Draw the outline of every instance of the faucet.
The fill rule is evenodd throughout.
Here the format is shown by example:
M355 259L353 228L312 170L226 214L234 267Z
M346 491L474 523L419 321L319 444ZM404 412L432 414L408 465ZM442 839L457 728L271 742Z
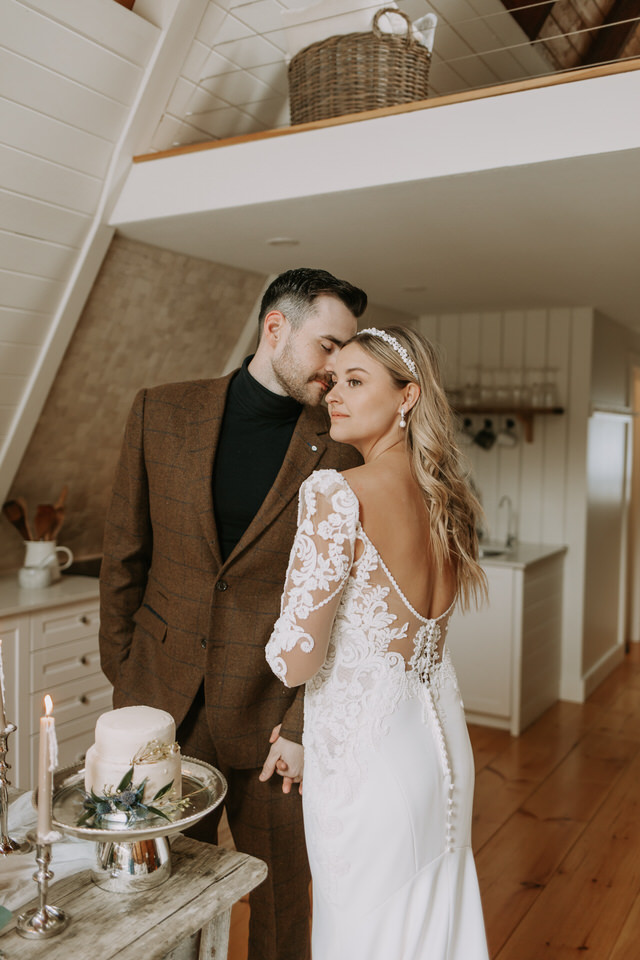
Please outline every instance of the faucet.
M505 547L509 549L515 545L517 538L512 524L513 520L513 505L511 497L508 495L503 495L500 500L498 506L499 511L505 503L508 507L507 524L507 529L505 541Z

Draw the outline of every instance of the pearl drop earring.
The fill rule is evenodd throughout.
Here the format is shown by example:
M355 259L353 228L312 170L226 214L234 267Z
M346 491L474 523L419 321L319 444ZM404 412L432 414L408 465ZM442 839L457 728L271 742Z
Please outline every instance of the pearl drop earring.
M399 426L403 429L406 428L406 423L404 407L402 407L400 411L400 422Z

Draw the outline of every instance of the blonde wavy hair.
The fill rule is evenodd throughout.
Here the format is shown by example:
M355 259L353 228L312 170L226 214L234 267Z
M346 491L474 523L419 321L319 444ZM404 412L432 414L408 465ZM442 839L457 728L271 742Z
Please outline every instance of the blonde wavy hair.
M424 336L408 328L389 326L383 332L395 338L414 362L416 370L415 376L391 345L375 334L364 332L355 335L347 343L355 343L386 368L395 384L400 389L410 382L418 383L421 396L406 415L406 441L413 475L422 491L431 522L431 542L438 571L451 562L455 572L457 594L463 609L468 608L472 598L478 606L487 595L486 576L478 561L477 527L483 515L482 508L467 479L461 452L456 442L454 416L443 387L438 356L434 347Z

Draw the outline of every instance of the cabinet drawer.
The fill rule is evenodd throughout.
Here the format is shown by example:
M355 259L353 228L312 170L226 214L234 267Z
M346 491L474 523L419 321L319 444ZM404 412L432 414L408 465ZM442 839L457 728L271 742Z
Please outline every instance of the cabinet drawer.
M49 645L53 645L90 636L97 637L99 628L99 606L97 601L89 603L77 604L33 614L31 618L31 650L41 649Z
M60 725L111 709L112 688L102 671L89 676L68 682L51 691L56 728ZM39 694L31 694L31 733L39 733L39 719L43 714L43 696Z
M39 691L49 692L55 698L55 687L63 683L92 675L100 672L100 658L96 637L86 637L78 640L49 647L31 653L31 691L35 693Z
M56 725L56 730L58 742L58 767L62 768L79 762L84 756L89 746L94 742L95 724L100 712L95 712L72 722ZM31 782L36 785L38 774L39 742L39 734L33 734L30 739L30 755Z

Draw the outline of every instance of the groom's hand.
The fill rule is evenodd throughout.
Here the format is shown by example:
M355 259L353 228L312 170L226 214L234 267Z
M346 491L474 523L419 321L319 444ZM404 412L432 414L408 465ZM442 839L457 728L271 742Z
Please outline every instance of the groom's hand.
M274 728L270 737L271 746L259 777L260 781L267 781L275 772L284 778L282 788L284 793L290 793L293 782L299 784L299 793L302 794L302 785L304 754L302 745L279 736L281 723Z

